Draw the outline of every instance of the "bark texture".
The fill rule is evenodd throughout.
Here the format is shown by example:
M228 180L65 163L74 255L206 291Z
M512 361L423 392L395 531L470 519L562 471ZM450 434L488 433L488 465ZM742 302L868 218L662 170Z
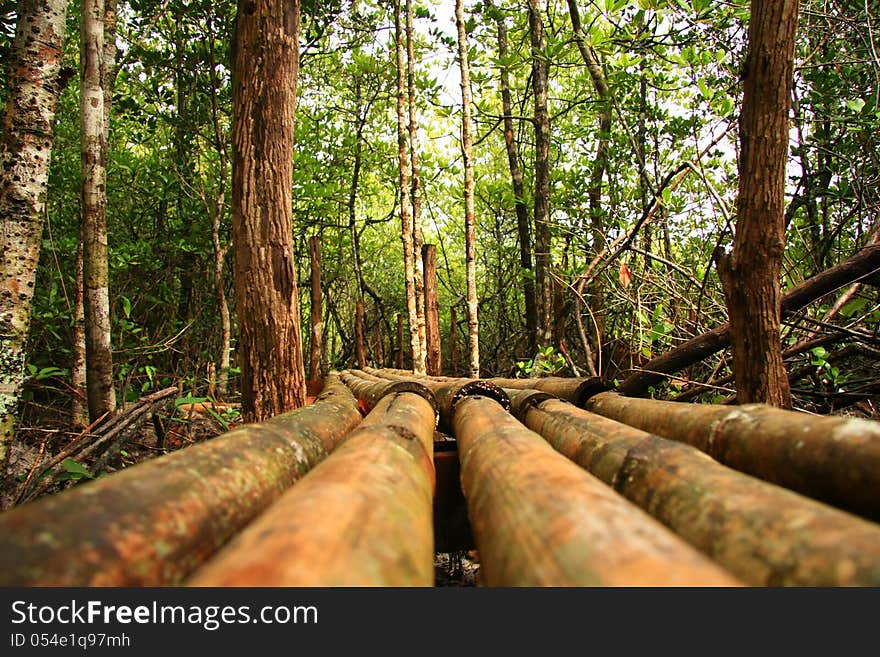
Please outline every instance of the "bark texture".
M410 162L408 154L407 87L407 63L404 24L401 8L400 0L395 0L394 8L396 65L397 69L397 126L400 199L401 237L403 247L405 278L405 289L410 339L410 349L413 371L421 373L425 372L419 332L419 320L416 298L412 224L410 200L411 193L410 182Z
M426 338L426 369L428 375L440 375L442 368L442 348L440 331L437 280L436 246L432 244L425 244L422 248L422 255L424 275L424 283Z
M53 141L53 123L58 99L70 73L62 71L61 62L67 3L60 0L20 0L16 6L17 20L15 36L9 53L6 103L0 137L0 256L0 391L0 467L5 466L14 433L19 397L25 378L25 345L30 322L35 277L42 233L46 189Z
M718 267L727 300L737 397L740 403L763 402L782 408L791 407L789 383L783 360L780 336L781 270L785 241L785 187L788 156L790 95L792 83L794 46L798 15L798 0L754 0L751 5L748 51L744 69L744 92L740 126L741 153L736 230L732 256L719 258Z
M481 575L489 586L684 586L737 585L733 578L641 510L626 501L607 486L552 449L540 436L525 428L492 399L471 396L461 401L453 418L461 465L462 489L467 500L468 512L481 560Z
M589 410L651 433L690 444L730 467L876 520L880 520L880 423L845 417L818 417L758 404L740 406L706 405L626 398L614 393L602 393L591 398L585 406Z
M468 48L463 5L463 0L456 0L455 11L458 42L458 54L461 77L462 109L462 149L464 169L465 241L465 249L468 322L469 367L471 377L478 378L480 369L478 303L476 284L476 232L474 202L474 180L471 89L468 56Z
M323 317L321 279L321 250L320 237L316 235L309 238L310 267L310 288L311 308L310 312L311 328L309 378L313 380L322 380L321 361L323 350Z
M551 341L552 283L550 272L551 264L550 205L550 119L548 107L548 87L549 69L540 0L528 0L528 13L532 66L532 80L534 91L535 168L534 195L535 263L539 340L544 346Z
M296 276L292 238L292 156L299 57L300 6L298 0L240 0L238 9L233 74L233 169L232 210L242 395L242 414L246 421L259 421L305 404L306 394Z
M727 468L691 446L653 435L552 399L525 408L522 419L527 426L541 435L557 450L608 484L745 582L757 586L831 586L876 585L880 580L880 526Z
M83 6L81 33L81 211L83 250L83 285L86 349L86 371L88 403L90 420L94 421L106 414L115 412L115 396L110 331L109 275L106 212L106 180L107 134L105 129L104 30L105 6L104 0L87 0Z

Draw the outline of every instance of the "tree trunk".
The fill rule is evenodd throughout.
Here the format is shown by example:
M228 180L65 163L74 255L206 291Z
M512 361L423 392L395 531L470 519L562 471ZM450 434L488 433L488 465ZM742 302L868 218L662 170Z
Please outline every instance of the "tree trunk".
M525 191L515 135L511 95L508 69L504 63L508 55L507 29L504 18L498 9L493 7L496 14L498 49L498 55L500 62L500 85L504 126L505 145L514 194L514 207L517 219L517 231L520 255L520 265L525 307L526 340L528 352L531 356L536 353L538 348L537 335L537 317L534 276L532 261L530 219L525 200Z
M348 200L349 232L352 244L352 254L357 290L357 299L363 299L364 289L364 282L361 264L359 236L357 228L357 197L359 188L360 172L362 164L362 147L363 131L366 120L366 112L362 106L362 98L360 76L354 80L356 133L354 147L354 160Z
M53 133L56 105L70 73L61 69L61 61L67 4L58 0L45 1L21 0L15 5L18 18L8 60L7 95L0 138L0 252L3 256L0 271L0 468L5 466L15 430L19 398L25 379L25 343L30 323L35 279L40 252Z
M323 348L323 319L321 278L322 274L321 263L321 244L319 235L314 235L309 238L311 303L310 309L311 329L309 377L312 380L319 380L323 378L323 374L321 366L321 360Z
M466 275L469 349L469 369L471 377L478 378L480 368L479 347L478 299L476 285L476 236L474 202L474 178L471 106L472 107L468 56L468 49L463 6L463 0L456 0L456 22L458 38L458 50L461 75L462 109L462 150L464 166L465 238Z
M456 311L454 306L450 306L450 372L452 376L459 376L459 354L457 338L457 320Z
M83 7L81 53L82 77L81 102L81 142L82 168L81 211L84 264L84 297L88 402L90 419L94 421L106 413L116 411L110 332L109 278L106 215L106 167L107 149L104 107L104 37L103 22L105 14L104 0L88 0Z
M177 176L177 185L174 200L182 245L191 246L197 238L193 214L188 206L189 194L189 184L195 175L193 163L194 157L192 114L189 109L193 80L186 61L186 51L190 39L183 16L184 8L179 5L172 15L176 23L174 34L174 81L176 104L172 141L175 154L174 168ZM179 287L177 318L180 326L186 326L193 319L195 308L194 288L199 269L196 255L179 247L177 257ZM188 330L182 337L182 356L191 353Z
M602 209L602 185L608 162L609 143L612 121L611 93L597 53L585 40L576 0L568 0L568 7L577 46L589 73L597 99L601 104L601 110L598 117L598 137L592 172L588 183L589 215L592 234L593 248L596 254L600 253L604 247L606 231L604 213ZM597 276L590 285L590 310L595 324L596 334L596 353L600 352L605 331L605 291L603 281ZM590 348L586 343L585 348Z
M789 136L788 119L793 72L794 40L797 26L798 4L795 0L753 0L749 31L749 50L745 61L743 107L740 119L741 150L736 232L732 256L719 259L718 268L727 300L737 395L739 403L762 402L784 408L791 407L789 383L783 361L780 337L781 268L785 242L784 224L785 188Z
M73 391L71 406L71 425L77 429L85 428L89 423L86 367L85 316L83 286L83 244L80 225L78 232L76 266L76 277L74 297L74 320L72 340L73 344L73 358L71 366L71 384Z
M414 285L420 349L419 371L425 371L427 354L426 319L426 309L424 303L424 271L420 256L424 240L421 225L421 190L417 109L416 106L414 41L412 0L405 0L406 24L408 125L411 169L411 196L413 229Z
M397 121L398 157L400 189L401 238L403 246L407 310L410 336L410 347L413 371L424 374L423 357L422 358L416 297L410 196L411 191L409 172L410 162L408 157L406 55L403 20L401 14L400 0L395 0L394 7L396 60L397 72Z
M233 172L232 207L237 305L240 331L239 345L242 376L242 415L246 422L258 421L303 405L306 398L296 274L292 236L292 156L297 82L299 69L300 0L240 0L238 9L233 74Z
M440 331L438 297L436 271L437 264L436 259L436 247L432 244L425 244L422 248L422 254L425 285L424 289L425 299L425 306L427 357L426 362L428 375L435 376L442 374L442 355Z
M220 232L225 206L225 193L227 182L228 153L223 128L221 128L217 95L219 86L215 64L215 43L213 37L208 37L208 46L211 86L211 112L214 134L215 146L220 160L218 188L212 213L212 224L211 233L214 264L214 285L220 316L221 337L216 390L217 398L222 400L228 392L228 381L230 365L231 341L231 317L225 290L223 274L226 254L230 246L228 241L221 245ZM213 16L209 21L209 30L213 23Z
M397 349L396 364L399 369L403 369L405 365L404 352L404 335L403 316L398 313L397 316Z
M550 119L548 109L548 77L549 71L540 0L528 0L528 11L534 94L535 165L534 219L536 241L535 252L539 341L544 345L551 341L552 290L550 273L551 263L550 208Z
M364 340L364 304L363 300L359 299L356 304L355 330L356 356L359 369L366 367L366 360Z

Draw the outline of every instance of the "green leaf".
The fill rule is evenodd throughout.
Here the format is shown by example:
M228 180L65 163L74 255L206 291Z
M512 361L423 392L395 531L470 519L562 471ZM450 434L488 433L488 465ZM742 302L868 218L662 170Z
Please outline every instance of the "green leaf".
M855 99L849 99L845 101L846 106L850 109L856 113L861 113L861 112L865 106L865 101L860 98Z
M175 400L175 404L178 408L183 405L205 403L203 402L209 401L209 397L182 397Z
M93 478L91 472L84 466L70 458L66 458L62 463L62 465L68 474L80 477Z
M697 82L699 88L702 95L704 99L709 100L712 98L713 94L707 85L704 79L700 78Z
M120 295L120 301L122 305L123 311L126 318L130 318L131 308L131 301L125 296Z

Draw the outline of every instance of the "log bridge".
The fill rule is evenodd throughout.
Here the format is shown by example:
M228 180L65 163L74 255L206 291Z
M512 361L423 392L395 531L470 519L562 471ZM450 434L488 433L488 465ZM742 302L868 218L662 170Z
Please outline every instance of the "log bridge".
M496 586L879 586L880 574L880 423L843 417L818 417L756 405L728 407L627 398L607 389L600 379L468 379L418 376L403 370L368 368L331 374L315 403L260 424L244 425L216 438L0 514L0 585L18 586L433 586L435 552L477 549L482 585Z

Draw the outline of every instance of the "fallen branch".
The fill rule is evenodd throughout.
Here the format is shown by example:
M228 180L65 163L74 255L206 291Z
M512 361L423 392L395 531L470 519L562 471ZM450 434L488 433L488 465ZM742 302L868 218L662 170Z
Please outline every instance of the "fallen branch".
M82 459L104 448L104 451L112 453L114 449L118 450L125 442L117 439L127 429L136 427L156 405L179 393L179 387L169 387L143 397L130 407L120 412L102 425L104 415L86 429L65 449L58 454L45 466L41 468L41 474L35 480L31 477L23 484L15 498L15 504L23 503L38 496L54 483L54 479L44 476L66 459L75 457ZM89 435L95 439L87 444L81 439ZM97 473L99 468L95 467L92 473ZM100 464L106 465L101 458ZM33 483L34 488L28 490ZM132 432L123 438L128 438Z
M784 318L822 297L844 286L860 281L874 285L880 271L880 245L872 245L862 249L849 259L804 281L784 294L781 303L781 311ZM620 393L629 396L642 396L651 387L663 381L667 376L698 362L730 345L729 323L725 323L649 361L644 368L632 373L619 388Z

